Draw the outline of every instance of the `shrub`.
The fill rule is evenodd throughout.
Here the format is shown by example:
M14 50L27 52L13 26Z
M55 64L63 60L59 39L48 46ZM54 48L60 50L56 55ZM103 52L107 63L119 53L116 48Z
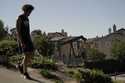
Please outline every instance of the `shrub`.
M23 59L23 56L18 54L18 55L13 56L9 57L9 62L14 64L21 63Z
M41 75L47 78L52 78L55 77L51 74L50 74L49 70L45 69L41 69L41 72L39 73L43 74Z
M103 73L102 71L93 69L94 70L86 69L82 70L84 69L80 70L82 69L71 69L66 71L69 76L74 78L79 82L84 80L85 83L113 83L111 78Z
M124 68L125 61L116 60L112 59L107 59L109 60L94 61L89 61L87 62L86 60L85 65L85 67L90 69L94 69L92 68L102 70L103 72L107 74L111 74L117 72L124 72L125 70L125 66Z
M77 69L73 70L75 69L69 69L71 70L67 70L66 72L70 77L74 78L78 81L82 80L82 75Z
M16 54L17 45L15 41L9 40L3 40L1 41L0 42L0 54L3 55L11 56Z
M41 69L41 71L40 72L43 77L54 80L55 82L56 83L63 83L63 81L55 75L51 74L49 70L45 69Z
M77 81L80 81L82 78L82 74L78 71L76 71L74 75L74 79L75 77Z
M102 71L98 70L83 70L85 71L81 70L83 71L79 70L82 74L82 77L85 81L85 83L113 83L112 79L107 75L105 75Z
M32 67L35 68L42 68L50 70L57 70L57 67L54 60L50 59L50 58L38 56L34 56L33 61Z

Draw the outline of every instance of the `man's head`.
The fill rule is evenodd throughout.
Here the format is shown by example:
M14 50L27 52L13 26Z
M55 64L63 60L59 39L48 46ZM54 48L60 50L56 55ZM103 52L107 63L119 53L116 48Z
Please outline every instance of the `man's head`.
M23 10L25 15L28 16L31 14L32 10L34 10L34 7L33 6L29 4L26 4L22 7L22 11Z

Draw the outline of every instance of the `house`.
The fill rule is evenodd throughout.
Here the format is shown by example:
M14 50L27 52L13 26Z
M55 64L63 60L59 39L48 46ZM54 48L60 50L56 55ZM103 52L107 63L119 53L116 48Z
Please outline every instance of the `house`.
M57 60L62 62L67 65L77 66L81 64L83 64L83 60L85 52L84 54L85 50L84 51L84 46L83 42L84 44L86 40L87 39L82 36L72 37L66 37L62 36L60 37L55 37L51 39L51 43L52 41L54 44L55 50L54 48L54 53L52 57Z

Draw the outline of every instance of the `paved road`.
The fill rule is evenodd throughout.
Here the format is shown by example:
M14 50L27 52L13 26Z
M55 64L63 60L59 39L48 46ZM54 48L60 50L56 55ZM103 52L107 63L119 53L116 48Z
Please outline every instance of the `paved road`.
M110 77L114 80L120 80L125 81L125 74L123 74L119 75Z
M33 80L28 80L23 78L19 72L13 70L9 70L2 66L0 66L0 83L53 83L50 81L48 81L44 79L42 79L38 77L36 79L35 75L34 78L32 75Z

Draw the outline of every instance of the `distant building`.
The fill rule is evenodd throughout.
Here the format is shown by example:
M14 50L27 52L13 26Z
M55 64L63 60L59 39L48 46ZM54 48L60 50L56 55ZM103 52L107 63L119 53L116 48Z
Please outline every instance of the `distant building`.
M115 41L125 41L125 29L121 28L123 29L120 29L116 31L114 30L116 32L114 32L103 37L96 38L90 39L87 40L88 46L91 48L95 48L99 51L109 56L113 53L111 53L112 43Z
M40 35L42 34L41 30L37 29L39 30L35 30L31 32L31 36Z
M58 37L67 37L67 35L68 37L67 32L64 32L63 28L61 32L56 32L48 33L48 35L47 35L49 39L55 38Z

